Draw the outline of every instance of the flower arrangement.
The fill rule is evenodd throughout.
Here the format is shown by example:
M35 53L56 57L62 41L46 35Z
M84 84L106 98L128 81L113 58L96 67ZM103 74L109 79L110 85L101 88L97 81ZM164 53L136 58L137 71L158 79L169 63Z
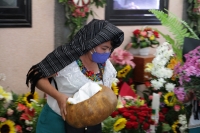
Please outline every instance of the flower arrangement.
M38 108L43 106L37 102L38 100L38 95L39 94L35 93L33 95L30 93L20 95L16 94L13 92L7 92L1 85L0 87L0 132L3 133L35 133L35 129L37 120L39 113L38 115L39 110L35 111L34 107ZM2 74L0 74L0 80L5 80L5 76Z
M129 82L131 79L132 70L134 69L135 65L135 63L133 61L134 57L131 53L127 51L122 49L123 48L117 48L119 49L115 49L112 53L110 57L110 59L117 71L117 78L121 81L125 82Z
M133 36L131 38L132 41L126 46L126 49L130 49L131 47L134 48L141 48L150 47L154 47L159 45L159 41L155 40L158 38L159 38L159 33L151 28L150 27L146 27L143 29L137 29L133 31Z
M146 91L144 91L145 99L146 100L148 104L152 102L152 98L151 94L154 93L160 94L160 104L156 106L158 106L160 111L159 112L159 118L161 122L157 124L157 129L159 129L163 132L164 128L166 130L166 128L163 127L163 124L168 127L167 130L168 131L176 130L176 132L180 132L180 128L174 128L174 124L176 125L179 118L178 116L180 115L184 115L186 114L186 110L182 102L184 100L185 94L184 90L183 89L179 87L178 78L174 71L176 67L176 65L182 62L178 60L175 54L168 43L166 43L166 42L161 45L157 47L155 55L155 57L152 62L153 63L148 63L147 62L145 71L151 73L152 77L151 79L150 77L150 82L147 82L146 85L149 89ZM187 128L183 123L181 130L183 130L183 126L186 132ZM181 125L179 120L178 124ZM162 127L161 129L159 128Z
M110 132L117 133L132 133L136 132L140 133L144 133L148 131L149 131L151 123L152 124L154 124L154 122L151 118L152 113L152 109L148 107L148 106L144 104L144 100L142 99L138 96L134 98L129 96L125 96L120 98L118 103L121 103L121 106L118 105L118 108L112 113L110 117L103 121L103 127L102 132L105 133L112 133Z
M183 64L179 63L176 67L175 69L175 73L179 78L179 82L181 87L183 87L182 89L186 91L187 92L189 91L194 92L197 100L200 100L200 92L199 90L200 86L199 82L200 84L200 46L198 46L198 47L188 53L184 55L186 60Z
M89 16L90 15L94 16L94 12L90 7L91 5L95 5L97 8L100 7L104 7L105 3L106 5L106 0L73 0L59 0L59 4L60 3L64 5L65 5L66 14L66 19L67 19L65 24L68 26L71 31L71 34L69 35L69 39L73 39L72 38L76 33L85 23Z

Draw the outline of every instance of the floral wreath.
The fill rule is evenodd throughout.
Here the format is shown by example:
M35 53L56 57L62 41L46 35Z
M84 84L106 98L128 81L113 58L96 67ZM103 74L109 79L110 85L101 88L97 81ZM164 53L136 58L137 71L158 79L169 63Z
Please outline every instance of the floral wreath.
M76 32L80 30L85 23L89 16L90 15L94 16L94 11L89 7L94 4L95 4L96 7L104 7L105 3L106 5L106 0L59 0L59 3L63 4L65 7L66 12L65 16L67 20L66 21L65 25L68 26L71 32L69 36L68 37L69 40L73 39L72 38L76 33Z

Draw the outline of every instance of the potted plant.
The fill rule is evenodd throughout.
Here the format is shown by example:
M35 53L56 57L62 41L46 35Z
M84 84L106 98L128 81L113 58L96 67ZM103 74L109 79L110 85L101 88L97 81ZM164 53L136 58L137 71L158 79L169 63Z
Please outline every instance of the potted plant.
M155 47L159 45L159 41L155 40L158 38L159 38L159 33L151 28L150 27L146 27L143 29L137 29L132 32L133 34L133 36L131 38L131 43L128 44L126 48L127 49L131 48L136 49L140 48L139 49L139 54L142 55L148 55L149 53L149 48L151 47Z

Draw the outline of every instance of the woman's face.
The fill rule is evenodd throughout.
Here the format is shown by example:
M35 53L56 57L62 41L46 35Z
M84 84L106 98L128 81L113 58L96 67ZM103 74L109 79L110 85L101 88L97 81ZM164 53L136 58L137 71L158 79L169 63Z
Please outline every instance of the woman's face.
M107 41L109 42L105 42L95 47L94 49L92 49L92 51L93 53L95 48L95 50L98 54L99 53L107 53L111 52L112 47L111 42L112 41Z

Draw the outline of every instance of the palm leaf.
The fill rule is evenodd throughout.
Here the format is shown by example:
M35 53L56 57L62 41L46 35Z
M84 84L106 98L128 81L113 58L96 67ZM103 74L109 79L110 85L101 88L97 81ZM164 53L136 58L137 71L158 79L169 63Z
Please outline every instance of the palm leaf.
M184 42L184 38L187 37L192 38L199 39L197 35L195 33L188 25L185 21L180 20L178 17L171 13L167 10L164 11L168 12L168 14L162 11L154 9L150 9L149 11L153 13L157 18L158 19L160 20L162 25L167 27L170 32L171 32L174 37L174 39L173 39L168 35L166 35L157 30L166 40L168 42L171 44L174 51L179 59L182 59L182 47Z

